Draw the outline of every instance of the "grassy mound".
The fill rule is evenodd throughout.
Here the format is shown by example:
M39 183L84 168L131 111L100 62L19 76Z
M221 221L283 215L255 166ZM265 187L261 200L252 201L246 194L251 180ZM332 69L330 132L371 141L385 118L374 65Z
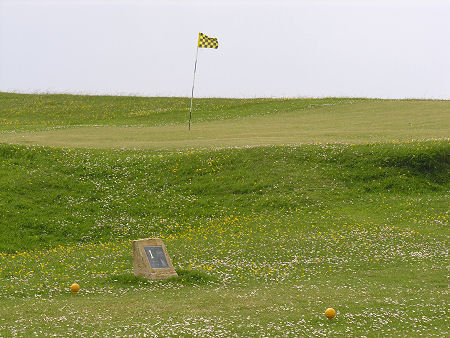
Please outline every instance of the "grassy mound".
M4 253L67 244L107 241L120 238L135 238L183 232L211 220L236 215L266 214L271 215L293 215L309 223L318 221L310 216L328 210L333 213L340 211L339 217L352 218L355 210L364 210L365 216L377 222L386 222L383 210L386 196L401 196L406 199L413 199L422 194L441 194L448 189L448 141L422 143L354 146L336 145L289 147L270 147L216 151L191 151L163 155L145 152L66 150L6 145L0 145L0 201L2 208L0 227L2 234L0 248ZM409 221L398 219L396 226L410 226ZM387 202L399 213L402 207L394 202ZM435 230L429 227L416 230Z

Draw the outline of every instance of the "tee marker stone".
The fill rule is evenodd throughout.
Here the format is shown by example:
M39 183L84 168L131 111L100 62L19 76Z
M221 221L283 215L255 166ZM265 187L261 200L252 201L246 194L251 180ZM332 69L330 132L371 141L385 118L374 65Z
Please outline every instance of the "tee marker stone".
M144 277L153 280L159 280L175 276L178 276L173 266L165 246L162 240L157 238L147 238L132 241L133 255L133 273L137 276Z

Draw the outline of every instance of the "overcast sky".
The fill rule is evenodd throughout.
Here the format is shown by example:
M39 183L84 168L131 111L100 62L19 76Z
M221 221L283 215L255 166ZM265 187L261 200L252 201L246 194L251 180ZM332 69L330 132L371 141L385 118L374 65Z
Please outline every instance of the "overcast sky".
M202 32L219 40L219 49L199 49L195 97L310 97L339 96L393 98L435 98L450 99L450 1L426 0L295 1L232 1L195 1L57 0L0 0L0 91L33 92L60 92L94 94L133 94L149 96L190 96L198 33Z

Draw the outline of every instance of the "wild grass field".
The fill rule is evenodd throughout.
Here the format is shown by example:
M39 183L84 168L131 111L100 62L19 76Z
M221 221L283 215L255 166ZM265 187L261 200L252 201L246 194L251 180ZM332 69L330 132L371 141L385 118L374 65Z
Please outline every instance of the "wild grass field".
M449 101L338 99L202 99L197 102L192 134L188 134L185 117L188 99L176 98L95 97L62 95L27 95L0 93L0 326L1 336L165 336L169 335L236 336L448 336L448 259L449 121ZM131 240L146 237L162 237L180 277L166 281L151 282L132 275ZM328 306L337 309L337 317L330 323L323 314ZM76 281L82 288L75 297L68 288Z

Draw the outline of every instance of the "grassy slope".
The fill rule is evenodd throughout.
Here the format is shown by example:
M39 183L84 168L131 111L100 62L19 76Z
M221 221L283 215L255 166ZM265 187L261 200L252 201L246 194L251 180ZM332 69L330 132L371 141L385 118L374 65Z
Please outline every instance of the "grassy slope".
M361 211L365 219L378 223L387 223L386 213L380 210L390 207L389 216L400 214L404 207L395 201L394 196L415 200L421 193L439 197L448 188L446 179L448 144L442 141L425 143L352 146L334 146L271 147L214 151L192 151L162 155L142 152L116 151L57 150L4 145L0 147L0 203L2 207L0 222L2 237L0 249L4 251L23 250L64 243L72 243L140 237L153 233L184 231L186 226L193 226L215 218L228 217L234 214L293 214L301 220L310 223L324 223L307 214L326 211L350 222ZM435 224L424 226L417 223L415 230L435 232ZM412 221L399 218L395 220L395 226L410 226ZM420 212L426 211L426 203L422 203ZM443 211L439 208L432 217Z
M0 305L0 334L124 335L153 332L157 334L258 335L427 335L446 336L447 280L442 267L448 265L447 252L449 141L438 141L360 145L313 145L170 152L63 149L0 145ZM130 239L143 236L158 236L164 239L181 277L175 281L150 283L134 278L131 272ZM337 319L330 324L322 314L329 305L338 309ZM66 289L75 280L83 287L77 297L70 296ZM12 128L46 127L45 120L29 124L18 123ZM394 139L409 127L405 126L385 133Z
M159 97L155 98L139 97L63 95L59 94L53 95L20 94L0 92L0 114L1 130L8 130L29 129L33 130L58 126L91 125L129 125L152 126L175 124L184 124L188 121L190 98L173 98ZM291 99L195 99L194 106L193 122L218 120L255 115L266 115L280 111L287 112L317 106L365 101L375 101L364 99L329 98L325 99L305 99L301 100Z

